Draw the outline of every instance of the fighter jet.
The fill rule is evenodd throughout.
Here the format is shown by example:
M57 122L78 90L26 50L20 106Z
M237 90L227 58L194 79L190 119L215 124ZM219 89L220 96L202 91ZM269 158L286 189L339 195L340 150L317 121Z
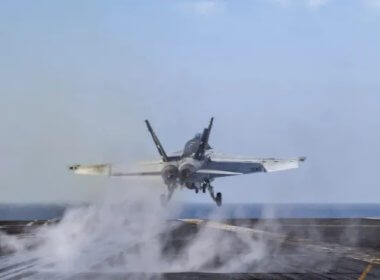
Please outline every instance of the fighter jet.
M69 167L70 170L77 174L88 175L127 176L160 176L167 187L167 193L160 196L162 203L165 204L170 200L175 190L179 188L185 188L193 190L197 193L201 191L205 194L206 190L218 207L222 205L222 194L219 192L215 195L213 186L210 184L216 179L222 177L239 175L262 172L271 172L299 168L299 163L305 161L306 157L301 157L290 159L236 157L231 157L225 156L215 153L209 144L209 140L214 118L211 119L207 128L186 143L183 150L175 154L168 155L164 149L148 120L145 120L146 125L161 158L161 160L139 164L139 168L134 170L126 170L111 164L81 165L77 164Z

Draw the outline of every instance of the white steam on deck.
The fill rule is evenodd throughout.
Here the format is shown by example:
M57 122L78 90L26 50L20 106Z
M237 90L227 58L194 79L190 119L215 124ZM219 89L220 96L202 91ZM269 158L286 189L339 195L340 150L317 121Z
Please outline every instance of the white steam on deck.
M249 230L231 235L220 229L217 222L212 222L207 226L202 226L195 236L189 239L183 250L177 251L173 248L165 248L169 239L181 239L182 235L174 236L169 235L175 230L179 229L184 221L168 222L181 208L170 203L166 208L162 207L158 198L162 190L152 186L140 186L132 188L125 187L123 193L118 189L111 189L103 201L95 205L67 210L63 218L59 223L43 227L37 230L32 237L12 237L4 235L0 236L0 247L15 252L7 259L14 263L28 262L29 266L24 269L40 273L57 273L65 275L90 272L107 273L138 273L141 280L141 273L148 278L153 274L169 272L251 272L252 264L256 263L255 272L264 272L273 271L274 267L260 262L270 254L275 254L280 249L273 246L272 238L278 239L282 236L272 236L264 233L261 229L281 227L277 224L269 222L256 225L251 231L255 232L254 237ZM223 216L223 207L210 215L209 219L216 221ZM318 261L318 265L322 265L324 260L310 260L310 262ZM215 266L215 260L224 265ZM276 264L280 270L282 264ZM277 246L281 246L282 242L278 242Z

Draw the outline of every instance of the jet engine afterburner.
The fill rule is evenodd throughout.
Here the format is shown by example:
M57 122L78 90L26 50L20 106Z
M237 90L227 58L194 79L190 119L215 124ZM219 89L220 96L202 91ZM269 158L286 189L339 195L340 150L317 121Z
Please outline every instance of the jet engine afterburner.
M190 179L202 165L202 162L189 158L185 160L182 163L179 167L179 176L181 180L182 181L186 181Z
M177 179L179 176L179 171L177 166L172 164L165 166L162 170L162 175L161 175L166 185L167 184L171 184L176 183Z
M194 165L187 163L182 165L181 164L179 171L180 176L181 180L185 180L191 178L191 176L195 173L196 169Z

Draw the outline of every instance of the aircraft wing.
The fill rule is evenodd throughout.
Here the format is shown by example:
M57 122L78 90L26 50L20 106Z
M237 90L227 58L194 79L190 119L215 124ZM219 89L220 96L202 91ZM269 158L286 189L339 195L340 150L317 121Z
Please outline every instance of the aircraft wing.
M146 162L140 163L135 166L129 168L121 166L109 164L82 165L80 164L69 166L69 170L73 171L75 174L84 175L112 176L161 176L162 162L160 161L155 162Z
M246 174L260 172L271 172L280 171L298 168L300 163L306 160L306 158L302 157L291 159L262 158L234 157L229 157L218 155L210 155L209 160L205 167L196 172L201 176L207 176L208 178L212 178Z

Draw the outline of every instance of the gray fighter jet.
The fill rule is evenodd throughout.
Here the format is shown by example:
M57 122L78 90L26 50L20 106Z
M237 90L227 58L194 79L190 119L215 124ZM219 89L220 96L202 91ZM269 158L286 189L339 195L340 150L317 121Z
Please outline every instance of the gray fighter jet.
M196 192L202 191L204 194L207 190L218 206L222 206L222 195L219 191L215 196L211 183L215 178L261 172L271 172L299 168L299 163L305 161L305 157L290 159L262 158L236 157L229 157L214 153L213 149L209 146L209 138L213 123L213 118L211 118L209 126L203 130L203 133L198 134L192 139L187 142L183 150L173 155L168 155L165 151L148 120L145 121L148 129L151 135L161 157L160 161L140 163L137 168L127 170L112 164L82 165L73 165L68 168L77 174L88 175L127 176L161 176L168 190L167 194L161 196L162 203L165 204L170 200L174 191L179 187L185 187Z

